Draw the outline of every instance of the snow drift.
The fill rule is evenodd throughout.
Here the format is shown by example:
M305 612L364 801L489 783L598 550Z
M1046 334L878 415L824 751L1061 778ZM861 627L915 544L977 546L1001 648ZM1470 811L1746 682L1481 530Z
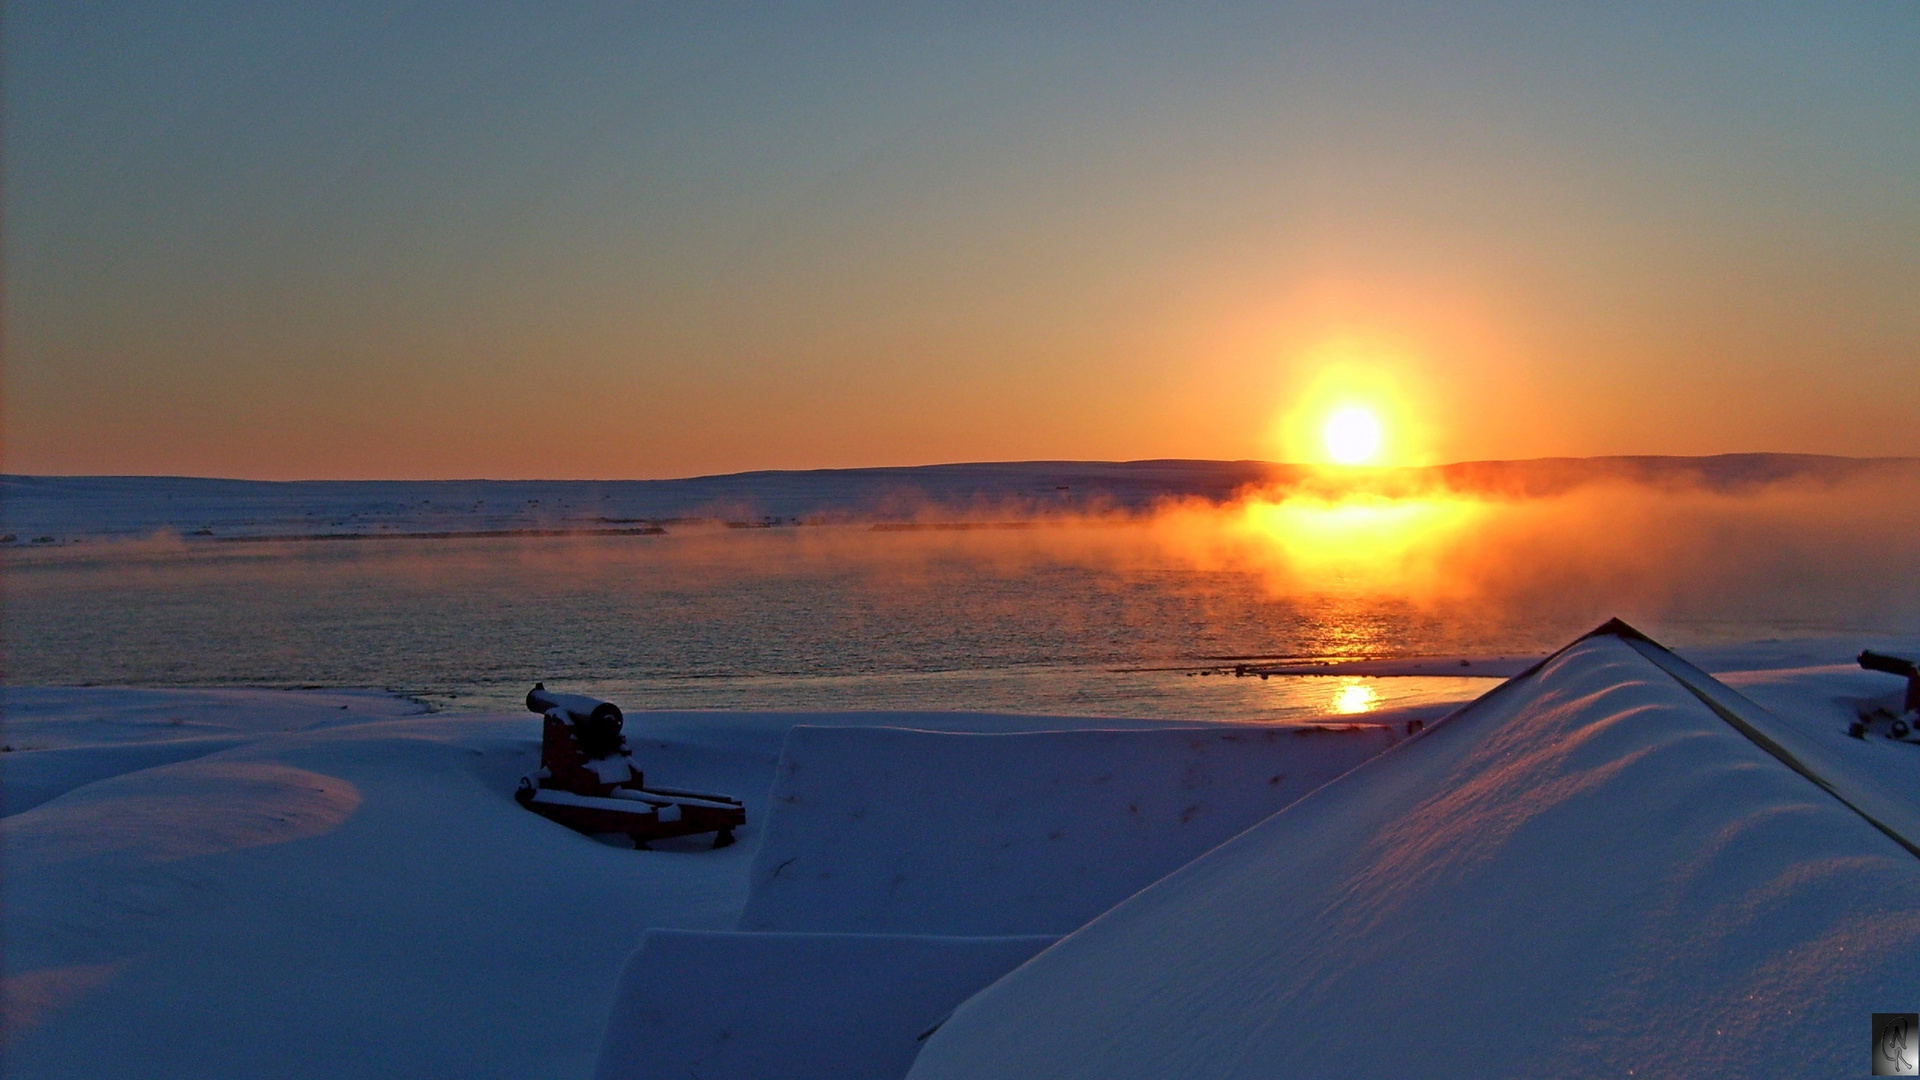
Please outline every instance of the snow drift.
M41 793L68 789L0 822L5 1070L7 1078L240 1076L337 1077L509 1076L577 1080L590 1072L621 960L649 926L724 927L737 915L750 855L744 850L643 853L609 847L525 811L511 799L514 782L537 758L537 717L411 716L417 704L385 696L270 692L7 688L6 783L30 776ZM773 761L736 748L723 754L667 737L649 743L649 764L686 781L764 792ZM197 758L143 767L137 748Z
M1068 730L992 734L800 725L787 733L739 925L741 933L650 932L623 970L596 1074L602 1080L645 1080L692 1075L760 1080L892 1080L905 1074L926 1032L966 998L1100 911L1393 744L1398 735L1387 725Z
M798 726L789 733L778 769L739 927L744 930L991 935L1070 932L1100 912L1390 746L1398 736L1383 725L1304 725L1187 730L1030 732L1013 734L959 734L896 729Z
M1120 905L968 1001L929 1040L910 1075L918 1080L990 1077L1063 1078L1345 1076L1568 1076L1843 1075L1861 1072L1870 1012L1912 1009L1920 954L1920 862L1889 835L1749 739L1627 640L1591 636L1427 733L1357 769Z
M513 804L513 784L537 757L538 720L530 715L416 715L418 704L376 693L3 687L0 775L12 807L0 825L5 1074L11 1078L234 1076L524 1076L574 1080L592 1074L615 996L685 1004L676 1021L738 1065L742 1046L802 1045L797 1030L838 1039L847 1077L878 1062L898 1075L902 1042L927 1031L931 987L957 1001L1016 960L983 937L736 933L784 736L796 723L1009 732L1072 728L1168 731L1174 722L939 713L653 713L633 715L638 753L662 779L746 795L751 826L726 850L630 852L574 834ZM1860 1074L1867 1011L1914 1008L1915 869L1894 841L1740 735L1628 644L1588 641L1444 726L1387 751L1146 891L987 989L923 1043L922 1075L1343 1075L1415 1070L1456 1075ZM1733 685L1772 713L1723 698L1892 828L1918 803L1913 746L1844 734L1856 708L1899 697L1900 682L1847 664L1858 643L1750 645L1709 663ZM951 842L931 821L912 848L933 852ZM916 971L903 989L854 972ZM941 957L963 950L982 962L969 973ZM652 999L631 997L636 974L653 979ZM964 814L937 822L947 832L972 827ZM683 928L669 948L648 927Z
M1052 936L975 936L743 933L651 930L626 965L596 1074L597 1080L623 1080L690 1077L781 1080L893 1080L907 1073L924 1034L961 1002L1057 939Z

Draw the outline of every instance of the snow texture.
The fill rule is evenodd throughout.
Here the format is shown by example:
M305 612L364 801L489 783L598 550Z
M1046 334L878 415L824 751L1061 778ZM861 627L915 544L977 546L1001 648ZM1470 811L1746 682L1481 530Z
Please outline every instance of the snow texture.
M1629 645L1645 655L1734 725L1745 729L1780 760L1805 773L1874 824L1920 857L1920 793L1911 782L1913 769L1920 761L1909 757L1894 760L1907 766L1907 777L1889 776L1887 750L1920 750L1919 746L1877 739L1878 747L1833 731L1807 730L1807 725L1786 722L1674 654L1651 642L1629 640Z
M633 779L636 770L630 756L623 754L618 756L587 760L584 764L585 768L593 773L604 784L624 783Z
M266 736L402 717L425 712L424 705L374 691L286 692L255 690L157 690L91 686L87 688L6 688L4 704L4 752L0 752L0 814L13 815L94 781L155 766L207 756Z
M1156 731L1062 731L1013 734L957 734L881 728L794 727L783 750L740 928L744 930L977 935L1067 933L1102 911L1386 748L1397 739L1393 729L1376 725L1300 726Z
M750 821L736 846L711 851L704 836L639 853L576 834L514 803L516 782L538 763L541 718L531 713L422 715L419 703L375 692L0 687L6 753L0 753L0 783L27 805L0 819L0 996L8 1080L216 1076L582 1079L592 1074L621 965L650 927L723 930L736 924L781 744L793 724L882 724L983 731L1167 726L1171 723L946 713L629 713L627 734L650 781L743 797Z
M910 1074L915 1080L1319 1076L1828 1076L1861 1074L1870 1012L1911 1009L1920 962L1920 862L1835 799L1758 748L1622 639L1600 636L1573 645L1541 669L1315 793L1110 911L967 1002L927 1043Z
M1755 748L1627 646L1587 642L1461 717L1378 756L1117 908L985 991L926 1042L921 1075L1627 1075L1860 1075L1867 1012L1913 1008L1915 861L1833 799ZM203 1076L568 1078L591 1076L624 960L652 927L719 932L738 926L784 739L795 724L1010 733L1065 729L1220 732L1216 724L939 713L633 713L626 731L650 781L744 797L750 822L735 847L627 851L573 833L514 804L515 782L537 763L540 719L533 715L421 715L418 703L379 693L0 687L0 755L5 1074L18 1080ZM1699 662L1759 669L1726 680L1828 753L1837 775L1914 803L1917 746L1844 734L1858 707L1898 699L1899 681L1847 665L1852 649L1767 642ZM773 968L746 960L724 1002L789 1001ZM912 839L919 852L962 845L970 819L949 815ZM678 969L703 979L688 944ZM906 1013L866 1030L901 1032Z
M600 1080L696 1076L737 1080L895 1080L905 1074L924 1034L962 1000L1105 908L1394 743L1392 728L1363 725L1141 730L1072 730L995 734L802 725L788 732L739 927L735 934L651 933L627 966L608 1024Z
M88 746L101 749L90 780L2 820L6 1076L12 1078L240 1076L313 1077L585 1077L591 1071L620 962L650 926L725 928L737 917L752 847L632 852L582 837L515 804L516 779L537 761L540 718L533 716L407 716L418 706L394 698L254 691L7 690L9 738L49 748L5 754L8 777L32 772L53 787L77 779ZM723 726L683 741L662 723L645 756L658 776L745 795L757 821L774 760L729 737ZM208 729L239 745L146 768L103 736ZM63 770L32 766L36 754L62 754ZM313 727L318 718L358 713L355 721Z
M697 1076L711 1080L896 1080L907 1072L925 1034L963 1000L1055 941L1053 936L967 937L707 932L656 930L648 932L623 970L596 1076L598 1080L663 1080Z
M1884 724L1863 739L1847 735L1848 726L1865 710L1880 708L1897 715L1904 700L1904 680L1848 664L1784 670L1740 672L1727 676L1721 681L1767 710L1768 729L1777 740L1818 764L1821 774L1833 777L1849 794L1876 808L1885 819L1911 838L1920 828L1920 741L1889 739ZM1920 642L1910 642L1900 651L1907 656L1920 655Z

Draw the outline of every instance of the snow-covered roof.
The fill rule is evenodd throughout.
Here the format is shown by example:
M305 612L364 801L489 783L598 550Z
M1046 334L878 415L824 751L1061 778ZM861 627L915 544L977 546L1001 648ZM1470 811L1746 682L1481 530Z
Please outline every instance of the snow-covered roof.
M1920 1002L1920 861L1899 840L1899 822L1871 821L1876 793L1796 771L1761 730L1742 730L1738 695L1612 623L1445 722L1364 765L1126 901L969 1000L929 1040L910 1075L917 1080L1007 1076L1112 1080L1153 1077L1850 1075L1866 1073L1871 1012L1910 1011Z

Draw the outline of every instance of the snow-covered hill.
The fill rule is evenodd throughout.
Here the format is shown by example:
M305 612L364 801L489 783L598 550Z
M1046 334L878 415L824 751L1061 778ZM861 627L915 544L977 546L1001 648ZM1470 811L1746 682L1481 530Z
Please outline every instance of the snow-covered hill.
M1315 483L1315 469L1253 461L1150 460L1126 462L1047 461L759 472L665 480L609 481L264 481L171 477L0 476L0 532L13 544L56 543L88 538L176 535L190 540L635 530L694 519L754 526L814 521L1023 520L1067 514L1141 512L1164 500L1225 501L1248 487ZM1709 457L1616 457L1461 463L1422 469L1376 470L1360 474L1388 487L1442 487L1512 497L1547 495L1591 483L1614 482L1654 487L1741 491L1789 481L1826 485L1865 476L1920 476L1920 459L1841 459L1810 455L1738 454Z
M915 1080L1319 1076L1832 1076L1864 1073L1870 1013L1913 1009L1920 963L1920 857L1715 712L1731 696L1683 683L1631 640L1606 634L1582 641L1432 730L1386 753L1123 903L970 1000L929 1040L910 1074ZM1842 795L1859 786L1912 803L1912 786L1884 792L1871 771L1832 776ZM1893 756L1914 776L1920 750L1881 740L1861 753ZM1850 742L1835 723L1807 719L1808 742ZM1765 728L1799 727L1750 709Z

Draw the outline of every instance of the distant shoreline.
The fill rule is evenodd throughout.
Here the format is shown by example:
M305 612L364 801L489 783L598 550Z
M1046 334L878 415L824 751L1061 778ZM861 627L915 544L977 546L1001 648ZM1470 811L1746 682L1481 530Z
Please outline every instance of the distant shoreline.
M1340 498L1357 491L1388 498L1453 494L1508 499L1547 497L1594 485L1630 485L1656 490L1744 494L1782 485L1817 487L1864 481L1920 481L1920 458L1859 458L1789 454L1730 454L1700 457L1628 456L1467 462L1421 467L1327 468L1246 460L1040 461L741 473L680 479L619 481L431 480L272 481L174 477L0 475L0 549L16 550L94 540L176 536L190 543L324 542L338 540L658 535L652 530L696 522L740 530L814 524L863 525L884 532L1027 529L1073 522L1123 524L1175 503L1224 504L1252 493Z

